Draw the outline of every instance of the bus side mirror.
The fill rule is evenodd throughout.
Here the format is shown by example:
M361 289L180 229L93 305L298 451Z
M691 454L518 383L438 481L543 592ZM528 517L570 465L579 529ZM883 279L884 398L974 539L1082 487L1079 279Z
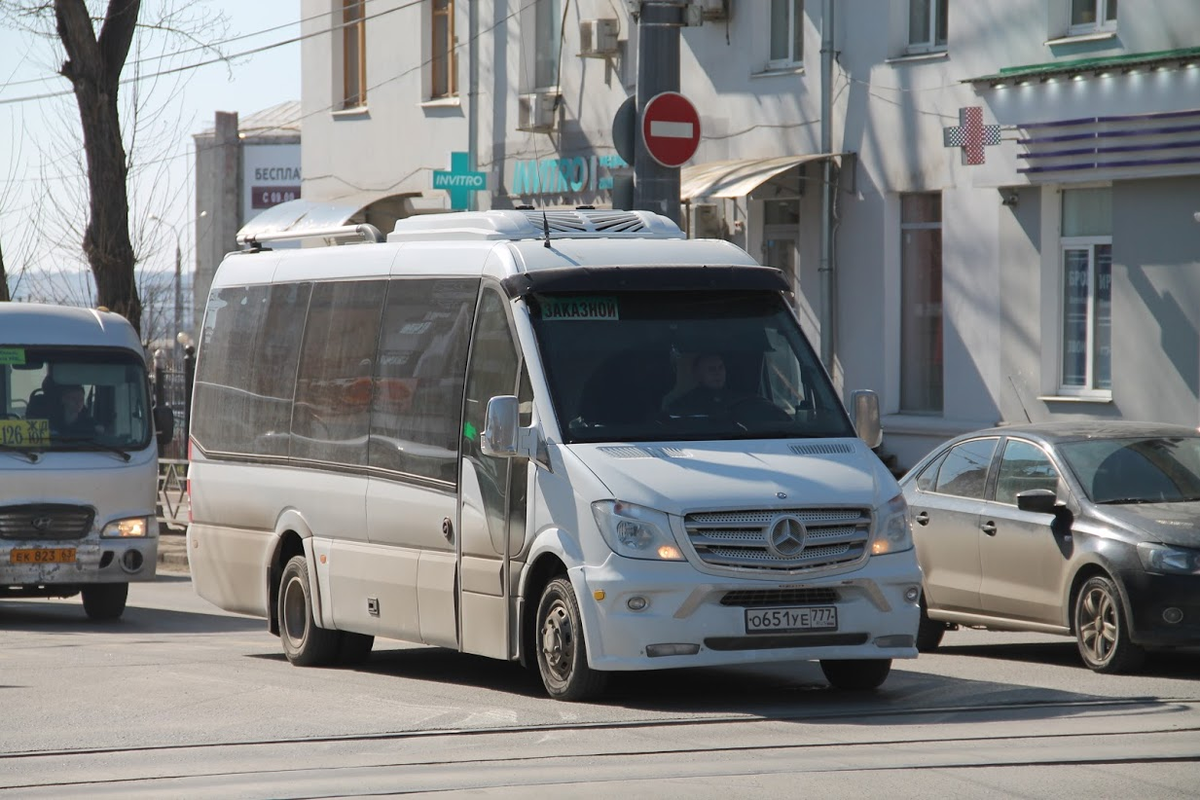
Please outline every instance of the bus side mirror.
M513 457L518 455L519 406L517 397L509 395L492 397L487 404L484 430L481 439L481 447L483 454L496 457Z
M159 445L165 445L172 441L174 434L175 421L173 411L170 406L153 406L153 417L156 433L156 438Z
M851 392L850 409L853 422L857 436L861 439L872 449L879 447L882 442L882 433L878 397L873 390L855 390Z

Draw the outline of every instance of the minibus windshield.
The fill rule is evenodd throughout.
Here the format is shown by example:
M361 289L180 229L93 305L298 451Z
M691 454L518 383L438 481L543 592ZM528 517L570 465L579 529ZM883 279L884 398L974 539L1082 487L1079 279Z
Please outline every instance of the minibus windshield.
M0 442L7 447L30 451L61 450L120 451L146 448L151 440L148 388L144 363L134 352L104 348L0 346Z
M534 294L528 298L534 330L562 434L566 442L619 442L834 437L854 436L852 426L826 375L780 292L761 290L709 291L618 291L583 294Z

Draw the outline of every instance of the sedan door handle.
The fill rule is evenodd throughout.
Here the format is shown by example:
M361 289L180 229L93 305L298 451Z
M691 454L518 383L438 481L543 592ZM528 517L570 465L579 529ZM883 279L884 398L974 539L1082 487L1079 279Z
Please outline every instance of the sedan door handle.
M929 516L926 511L922 511L916 515L915 520L918 524L924 526L929 523Z
M991 536L996 536L996 527L995 522L989 521L981 524L981 529L986 535Z

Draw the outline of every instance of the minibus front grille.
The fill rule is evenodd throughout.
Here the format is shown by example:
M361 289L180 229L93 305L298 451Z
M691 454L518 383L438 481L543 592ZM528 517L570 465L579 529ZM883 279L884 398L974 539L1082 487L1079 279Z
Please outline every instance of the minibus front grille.
M796 605L831 604L838 603L839 595L837 589L824 587L804 587L792 589L751 590L736 590L725 593L719 603L724 606L752 608Z
M778 574L822 571L854 565L868 557L871 532L871 511L864 508L811 508L795 509L700 512L687 515L684 521L689 540L696 553L705 564L737 571ZM793 535L782 547L771 542L772 532L781 522L790 525Z
M15 540L68 540L84 538L91 531L96 511L88 506L57 504L29 504L0 507L0 539Z

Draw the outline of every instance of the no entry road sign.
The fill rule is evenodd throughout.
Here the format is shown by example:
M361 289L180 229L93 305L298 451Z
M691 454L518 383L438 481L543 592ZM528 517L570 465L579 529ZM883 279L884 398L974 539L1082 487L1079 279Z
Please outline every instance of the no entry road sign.
M697 110L687 98L676 92L663 92L651 98L647 103L643 112L641 128L644 143L648 152L655 161L666 167L679 167L695 154L700 138L700 122Z

